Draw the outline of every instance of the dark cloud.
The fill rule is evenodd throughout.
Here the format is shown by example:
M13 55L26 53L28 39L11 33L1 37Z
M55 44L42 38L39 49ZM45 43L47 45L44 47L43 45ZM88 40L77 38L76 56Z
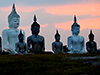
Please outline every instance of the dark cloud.
M23 26L31 25L31 24L33 21L33 16L35 13L37 17L37 21L40 25L49 24L63 23L71 21L73 21L74 15L55 15L48 13L43 9L39 9L39 10L34 11L27 13L29 12L18 12L21 16L21 21ZM76 14L77 20L91 19L94 18L99 18L100 16L91 16L91 14L86 14L88 15L83 15L77 16ZM28 21L27 22L27 20L28 20Z
M48 6L51 5L49 6L56 5L68 4L72 4L85 3L100 3L100 0L0 0L0 7L4 7L11 6L13 3L27 6Z

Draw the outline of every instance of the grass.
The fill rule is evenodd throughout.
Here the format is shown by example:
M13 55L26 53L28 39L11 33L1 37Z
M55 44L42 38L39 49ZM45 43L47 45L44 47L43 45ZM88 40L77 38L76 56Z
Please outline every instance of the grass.
M89 60L85 59L87 60L79 59L75 60L65 59L63 58L67 57L88 56L96 56L100 55L100 54L58 54L60 55L52 54L37 54L33 55L0 55L0 75L10 74L17 75L70 75L74 74L79 75L85 74L90 75L99 75L100 73L100 65L97 64L96 66L92 65L92 62L100 62L100 58L96 59L87 59ZM85 61L85 65L84 63Z

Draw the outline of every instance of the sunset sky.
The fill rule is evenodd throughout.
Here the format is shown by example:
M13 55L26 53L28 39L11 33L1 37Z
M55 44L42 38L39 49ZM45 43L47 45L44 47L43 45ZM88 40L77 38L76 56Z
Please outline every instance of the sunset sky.
M51 44L54 40L54 36L57 28L58 30L61 35L61 40L65 46L66 44L67 46L67 37L71 35L72 35L70 30L73 23L73 18L75 14L77 16L78 24L80 24L81 28L81 30L80 35L84 37L85 38L85 42L89 41L88 40L89 29L93 29L93 33L95 34L95 41L97 42L98 46L98 48L100 48L100 44L99 40L100 36L100 0L7 0L0 0L0 33L1 37L2 35L2 30L8 28L8 24L7 20L8 20L7 18L10 13L11 12L13 3L15 3L16 10L17 12L20 16L20 25L19 29L23 29L25 31L26 37L25 39L27 39L28 36L31 35L30 26L32 24L33 20L33 16L35 13L37 17L37 21L41 26L41 30L40 35L44 36L45 38L46 50L51 50Z

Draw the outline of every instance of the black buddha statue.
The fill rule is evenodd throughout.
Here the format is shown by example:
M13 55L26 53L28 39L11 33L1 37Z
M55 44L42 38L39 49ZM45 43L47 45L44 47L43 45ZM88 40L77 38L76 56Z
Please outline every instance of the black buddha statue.
M24 41L24 35L22 34L22 30L20 30L20 34L18 36L19 40L20 41L16 43L15 46L16 49L14 50L16 50L18 54L27 54L27 46L25 42Z
M90 33L88 37L89 37L89 40L86 44L86 48L89 53L92 53L97 52L97 45L95 41L94 40L94 33L93 35L92 30L90 30Z
M0 36L0 53L2 53L2 38Z
M32 53L36 54L40 54L44 52L45 48L45 41L43 36L39 35L40 29L40 25L35 21L37 21L36 16L35 14L34 17L34 21L31 26L31 29L32 35L27 38L28 50Z
M60 42L60 33L59 35L58 31L57 29L55 36L55 42L52 43L52 49L54 53L55 54L59 54L63 53L63 44L64 43Z

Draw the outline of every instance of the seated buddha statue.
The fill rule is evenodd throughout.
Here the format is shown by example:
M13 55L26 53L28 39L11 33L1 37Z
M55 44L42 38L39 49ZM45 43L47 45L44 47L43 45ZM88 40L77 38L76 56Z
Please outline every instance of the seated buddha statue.
M2 31L3 43L3 49L5 52L9 52L11 54L17 54L17 52L15 50L15 44L19 41L18 36L20 32L20 30L16 28L20 27L19 26L20 21L20 17L17 13L15 9L15 4L13 4L12 12L9 14L8 19L9 29L5 29ZM25 36L24 30L23 33Z
M71 27L72 35L73 36L69 36L67 40L68 50L71 50L69 51L67 52L69 53L85 53L84 41L84 37L79 35L80 31L80 26L77 22L76 16L74 16L74 22Z
M34 21L31 26L31 29L32 35L27 38L28 52L30 51L30 53L36 54L40 54L44 52L45 48L45 41L43 36L39 35L40 29L40 25L35 21L37 21L36 16L35 14L34 16Z
M92 30L90 30L90 33L88 37L89 37L89 40L86 44L86 48L89 53L92 53L97 52L97 45L95 41L94 40L94 36L92 32Z
M2 38L0 36L0 53L4 52L2 50Z
M57 29L55 36L55 42L52 43L52 49L54 53L55 54L59 54L63 53L63 44L64 43L60 42L60 33L59 35L58 31Z
M22 30L20 30L20 34L18 36L19 40L20 41L16 43L15 46L15 50L16 50L18 54L27 54L27 46L25 42L24 41L24 35L22 34Z

